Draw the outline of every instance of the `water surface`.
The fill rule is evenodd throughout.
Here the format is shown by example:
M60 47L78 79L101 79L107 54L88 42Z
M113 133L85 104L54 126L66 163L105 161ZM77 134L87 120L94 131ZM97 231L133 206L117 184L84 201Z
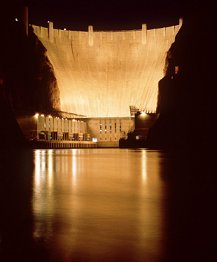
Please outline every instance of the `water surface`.
M126 261L142 261L145 256L151 262L156 256L160 257L163 249L165 227L164 218L165 185L160 175L161 152L148 152L144 150L94 149L86 150L74 149L72 150L36 150L34 154L35 170L34 168L33 201L34 229L34 238L48 241L54 257L63 255L67 260L80 258L93 261L97 259L111 261L120 257Z
M18 259L25 261L144 261L152 262L173 261L213 261L213 256L217 247L216 226L217 217L215 213L217 196L215 172L211 168L213 159L194 152L189 153L183 152L179 154L141 149L83 149L38 150L23 152L18 154L5 152L1 156L1 214L0 249L1 261L14 261Z

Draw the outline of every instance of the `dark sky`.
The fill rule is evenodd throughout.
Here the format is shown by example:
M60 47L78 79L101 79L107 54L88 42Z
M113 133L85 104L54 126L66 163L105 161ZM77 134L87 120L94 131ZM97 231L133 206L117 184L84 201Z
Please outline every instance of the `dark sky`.
M126 29L141 28L141 23L146 23L150 26L157 26L163 24L174 23L182 14L185 6L183 0L129 0L99 0L91 1L85 0L57 1L45 0L43 1L29 0L29 13L30 23L45 25L48 19L54 22L54 27L62 28L86 30L88 25L92 24L95 29L107 30L112 29Z
M29 8L29 23L38 25L47 26L47 21L49 20L54 22L54 28L64 28L78 30L87 30L87 25L93 25L96 30L113 30L136 29L140 29L142 23L147 23L148 28L159 26L166 26L178 23L178 18L182 16L193 2L197 2L199 0L120 0L58 0L60 1L54 0L12 0L14 6L15 1L17 5L27 4Z

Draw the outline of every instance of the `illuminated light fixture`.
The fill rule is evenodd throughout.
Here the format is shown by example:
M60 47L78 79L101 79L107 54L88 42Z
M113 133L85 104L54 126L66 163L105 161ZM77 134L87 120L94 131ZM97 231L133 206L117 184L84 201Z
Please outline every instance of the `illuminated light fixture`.
M50 23L50 21L47 21L47 23Z
M18 22L19 21L18 18L15 18L15 21Z
M141 114L142 117L146 116L146 113L143 111Z
M47 117L52 118L52 116L50 115Z
M39 114L40 113L35 113L34 117L37 118L38 118Z
M64 32L66 29L67 28L64 28Z
M44 117L44 114L41 114L41 117Z
M97 138L93 137L92 140L92 142L97 142Z

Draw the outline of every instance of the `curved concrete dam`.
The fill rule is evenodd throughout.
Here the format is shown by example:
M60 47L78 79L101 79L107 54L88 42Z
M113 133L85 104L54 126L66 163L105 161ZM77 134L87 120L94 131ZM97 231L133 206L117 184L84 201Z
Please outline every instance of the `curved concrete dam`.
M88 117L125 117L130 116L130 111L129 106L134 106L149 112L155 112L157 103L158 87L158 81L163 77L164 73L165 60L167 52L174 40L176 35L180 28L181 24L173 26L147 30L145 23L140 30L114 31L94 31L92 26L88 26L88 31L71 31L67 30L53 29L53 23L49 22L48 28L33 25L34 32L47 50L47 55L53 67L60 93L61 110L68 112L85 115Z

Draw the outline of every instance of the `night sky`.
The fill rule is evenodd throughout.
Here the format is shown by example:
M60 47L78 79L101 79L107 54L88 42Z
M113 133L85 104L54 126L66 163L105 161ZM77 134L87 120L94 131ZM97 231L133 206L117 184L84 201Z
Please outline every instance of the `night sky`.
M123 0L92 0L94 1L86 0L61 0L63 1L47 0L40 1L36 0L17 0L17 4L26 3L29 7L29 23L38 25L47 26L47 21L49 20L54 22L54 28L65 28L75 30L87 30L87 26L91 24L94 26L95 30L117 30L136 29L140 29L142 23L147 23L148 28L154 27L171 25L178 22L179 17L182 17L192 4L192 2L197 3L197 0L188 1L182 0Z

